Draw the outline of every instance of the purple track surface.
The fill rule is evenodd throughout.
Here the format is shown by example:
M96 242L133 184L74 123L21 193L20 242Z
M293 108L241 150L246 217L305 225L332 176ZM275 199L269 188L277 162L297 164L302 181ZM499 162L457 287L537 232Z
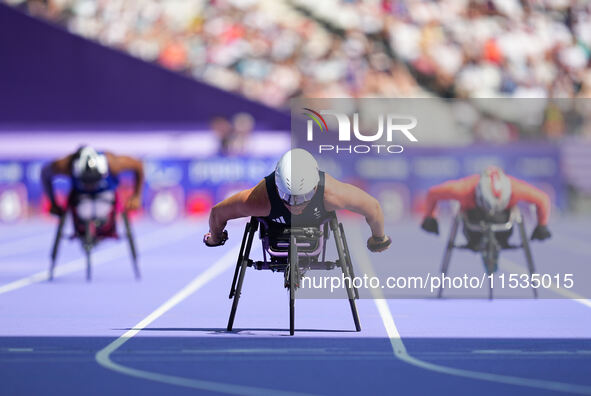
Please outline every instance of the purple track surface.
M104 243L96 248L92 283L85 282L82 251L76 241L65 241L60 249L57 278L51 283L43 278L55 229L54 221L34 220L13 225L0 225L0 395L210 394L277 394L281 391L325 395L414 394L545 394L569 392L591 393L591 303L567 299L541 300L385 300L407 352L395 354L377 303L369 299L357 301L363 331L356 333L346 300L297 300L295 337L288 336L288 293L282 288L282 275L248 269L233 332L225 331L231 304L228 293L236 258L231 252L240 241L244 223L236 222L229 227L231 240L222 248L205 248L200 241L207 227L206 221L183 221L164 226L146 221L134 223L143 279L134 281L125 240ZM555 237L547 243L533 245L535 259L541 267L576 261L590 262L588 219L557 221L552 227ZM415 252L421 260L431 260L437 270L445 239L422 234L415 222L388 228L396 244L386 253L402 260ZM186 293L176 303L162 309L148 322L141 322L198 276L215 266L224 270L206 279L196 291ZM134 327L136 331L109 355L119 371L99 365L95 354ZM454 257L453 265L481 265L476 256L462 253ZM478 379L462 370L480 373ZM422 363L409 363L408 355Z

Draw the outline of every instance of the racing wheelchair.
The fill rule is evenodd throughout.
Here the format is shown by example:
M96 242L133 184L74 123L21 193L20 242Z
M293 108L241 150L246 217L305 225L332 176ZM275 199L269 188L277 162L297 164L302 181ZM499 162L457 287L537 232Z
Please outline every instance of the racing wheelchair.
M117 210L117 198L114 192L106 196L95 194L81 194L72 192L69 197L66 211L60 216L56 234L51 252L51 259L49 271L49 280L53 280L60 243L63 237L63 230L68 212L72 214L74 232L69 239L78 239L81 243L86 259L86 280L90 281L92 277L91 252L96 245L105 239L112 238L118 239L117 226ZM126 229L126 238L129 244L134 274L137 280L141 277L137 260L137 253L129 219L127 212L123 211L121 215Z
M505 221L493 222L481 220L475 221L467 212L459 212L455 215L447 243L441 267L441 272L444 276L448 271L453 249L459 249L470 250L481 254L486 274L490 275L497 271L500 250L523 249L525 256L528 270L530 276L536 272L531 251L524 224L523 217L518 207L514 206L511 210L506 211ZM466 244L456 244L456 238L460 224L464 227L464 233L479 237L479 241L475 244L469 240ZM515 224L519 230L520 243L516 245L509 244L508 240ZM489 299L493 299L493 290L490 278L488 278ZM442 297L444 282L442 282L438 292L438 298ZM534 297L538 298L537 289L532 287Z
M233 302L227 327L227 331L232 331L234 321L241 293L247 267L252 267L257 270L270 270L274 272L280 272L284 274L284 285L289 291L290 327L290 335L294 335L295 329L295 309L296 291L299 286L304 272L310 270L331 270L337 267L341 269L345 278L354 278L353 267L343 227L334 212L318 227L291 227L284 224L269 223L263 218L252 217L246 225L229 295ZM359 297L357 289L350 282L347 286L347 294L356 330L361 331L360 323L355 302ZM253 240L258 228L259 237L262 242L263 261L253 261L250 256ZM339 259L333 261L326 261L326 246L331 230L333 234Z

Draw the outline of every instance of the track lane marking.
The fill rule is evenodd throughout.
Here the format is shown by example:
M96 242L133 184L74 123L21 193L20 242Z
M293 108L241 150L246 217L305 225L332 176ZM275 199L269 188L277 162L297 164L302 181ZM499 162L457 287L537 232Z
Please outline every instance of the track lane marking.
M492 355L510 355L533 356L564 355L576 355L587 354L591 353L591 351L587 350L576 350L572 351L564 350L548 350L534 351L530 350L508 349L480 349L476 350L472 350L471 353L475 354Z
M570 237L571 236L560 235L551 239L555 239L555 241L551 241L557 248L573 253L587 256L591 255L591 246L587 243L576 238Z
M3 223L0 227L0 241L5 242L9 242L12 240L16 240L20 238L24 238L42 235L46 235L46 232L40 232L39 229L45 227L54 231L57 223L52 220L37 219L29 221L10 223Z
M561 236L557 238L559 249L573 253L586 256L591 256L591 248L588 243L585 242L578 239L567 236ZM586 298L576 293L564 288L559 288L552 286L550 289L556 293L568 298L587 307L591 308L591 299ZM510 260L504 258L500 259L513 269L519 269L522 273L526 273L524 269L511 260Z
M45 249L44 242L49 246L51 242L51 238L46 231L45 233L25 236L10 241L6 241L0 244L0 258L8 257L24 253Z
M409 354L400 335L389 307L381 289L371 289L375 304L377 308L388 336L395 356L399 359L409 364L428 370L444 374L478 380L549 390L582 394L591 394L591 386L578 385L560 382L525 378L470 370L455 368L421 360ZM371 263L370 257L365 249L353 249L352 253L360 264L362 268L368 276L375 276L375 272ZM353 246L365 246L358 226L354 226L352 236Z
M591 300L587 299L580 295L574 292L564 288L559 288L552 286L548 289L567 298L590 308L591 308ZM524 267L519 265L513 261L500 256L500 264L504 267L508 267L513 273L518 272L522 274L530 274Z
M185 286L129 330L96 353L95 359L101 366L119 373L142 379L173 385L208 391L238 395L257 396L265 395L272 396L276 395L285 396L301 396L306 394L248 386L230 384L218 382L188 378L170 375L133 368L115 362L111 359L111 355L142 330L198 290L233 266L239 253L239 245L236 245L211 266L197 276Z
M140 253L175 241L179 239L178 235L174 230L182 227L176 224L152 232L144 236L138 236L136 241L147 246L140 251ZM93 255L93 268L97 266L130 254L127 245L118 244L98 251ZM49 270L43 270L26 277L11 282L0 286L0 294L2 294L44 281L49 280ZM57 264L54 273L54 277L64 275L84 269L86 265L86 258L82 257L63 264Z

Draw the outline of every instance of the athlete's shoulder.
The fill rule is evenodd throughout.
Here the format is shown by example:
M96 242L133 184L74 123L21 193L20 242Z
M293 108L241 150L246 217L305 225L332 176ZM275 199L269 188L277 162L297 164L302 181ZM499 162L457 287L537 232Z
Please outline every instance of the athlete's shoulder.
M111 152L106 151L98 154L102 155L106 159L109 171L115 174L119 174L120 172L128 170L135 171L139 172L143 170L143 166L142 161L134 157L126 155L118 155Z
M442 185L455 190L460 191L469 191L475 189L479 181L480 177L477 173L473 175L470 175L465 177L453 180L443 183Z
M480 175L478 174L474 174L461 178L454 180L459 183L466 184L472 184L476 185L480 179Z
M332 187L336 186L340 184L344 184L344 183L333 177L333 176L326 172L321 172L324 174L324 178L325 184L328 188L329 184Z
M518 187L529 186L534 187L531 184L521 179L517 178L513 176L507 175L508 178L512 187Z
M107 164L108 166L111 171L116 170L121 166L119 164L120 160L120 156L108 151L103 151L105 152L100 152L97 154L104 156L105 160L106 158Z
M271 204L268 193L267 188L266 181L267 180L263 179L253 187L249 189L245 190L241 193L241 199L253 216L264 216L268 215L271 209Z
M330 211L342 209L347 206L350 202L354 201L361 196L365 196L365 193L356 186L351 184L340 181L327 173L325 173L324 202L325 208Z
M532 184L523 180L510 176L509 177L511 188L512 194L514 198L519 198L524 195L537 196L541 199L550 199L548 194Z
M262 196L267 196L267 185L266 180L264 177L263 179L259 181L256 185L249 189L248 189L244 191L248 191L249 195Z
M324 173L324 192L325 200L327 196L338 194L339 191L342 190L343 185L346 184L338 180L329 174L325 172Z
M55 160L48 164L48 168L53 174L70 175L72 174L72 165L74 154L70 154L66 156Z

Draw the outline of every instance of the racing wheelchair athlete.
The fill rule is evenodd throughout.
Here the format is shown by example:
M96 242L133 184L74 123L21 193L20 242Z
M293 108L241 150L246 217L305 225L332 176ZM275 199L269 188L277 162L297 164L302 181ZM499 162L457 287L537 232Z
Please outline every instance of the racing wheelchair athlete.
M486 273L489 275L497 271L500 250L523 248L530 276L536 271L522 216L516 204L521 201L535 205L538 223L531 236L531 240L544 240L552 237L547 225L550 212L550 200L547 194L525 182L506 175L503 170L495 166L489 166L479 175L473 175L457 180L449 181L431 188L428 192L426 200L426 213L421 228L430 233L439 234L439 228L434 213L437 202L441 200L455 200L459 202L460 208L454 219L441 266L441 274L448 272L453 248L467 249L481 254ZM456 244L455 240L460 223L467 242L465 245ZM514 245L509 243L515 224L519 230L520 244ZM489 278L489 298L492 298L492 289ZM437 296L442 297L443 281ZM537 290L533 288L534 297L537 297Z
M274 171L252 188L239 192L214 206L211 211L209 219L210 230L202 239L207 246L221 246L228 240L228 233L224 229L228 220L244 217L252 217L246 226L229 296L233 302L227 329L231 332L247 267L284 272L284 286L290 290L290 335L295 333L295 295L304 271L312 269L331 269L339 266L345 277L354 277L350 255L342 224L338 223L335 210L346 209L364 215L373 235L367 240L367 248L374 253L386 250L391 245L391 239L384 234L384 222L382 209L377 200L359 188L339 181L319 170L315 158L308 152L302 149L292 149L282 156ZM264 261L254 261L249 258L254 236L258 229L263 247ZM330 232L333 233L339 259L333 262L325 261L326 245ZM358 298L357 291L350 286L347 292L357 332L361 329L354 299Z
M119 183L119 174L125 171L132 171L135 175L134 191L125 204L122 216L126 230L126 235L130 248L135 279L140 278L136 249L127 211L135 210L140 207L144 179L142 162L131 157L115 155L108 152L98 152L90 146L81 146L75 153L51 162L43 167L41 176L44 189L50 201L50 212L60 218L51 254L51 260L48 279L53 279L59 245L63 235L63 229L68 212L72 213L74 233L71 237L80 240L86 256L86 278L88 282L91 278L91 251L101 241L108 238L118 238L117 227L117 197L116 190ZM72 182L66 208L61 207L56 200L52 182L53 178L60 175L69 177Z

